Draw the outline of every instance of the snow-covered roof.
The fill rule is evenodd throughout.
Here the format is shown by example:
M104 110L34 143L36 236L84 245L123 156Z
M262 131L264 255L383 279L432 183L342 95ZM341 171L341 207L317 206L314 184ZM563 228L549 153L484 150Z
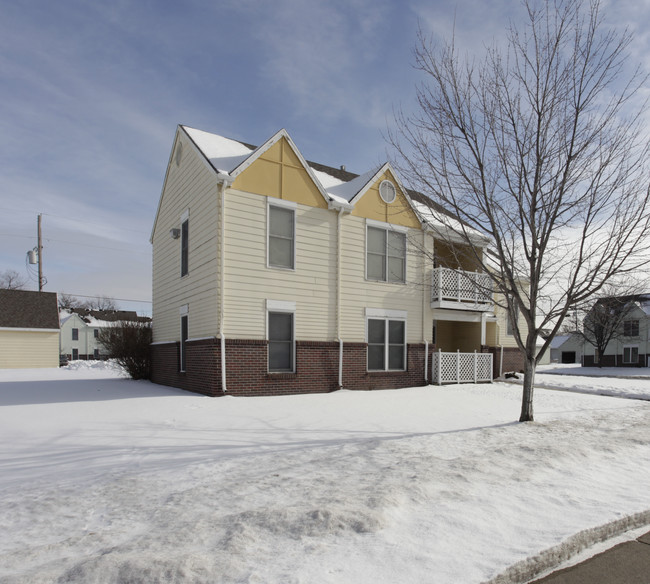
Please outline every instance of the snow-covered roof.
M397 182L401 191L422 223L443 235L453 237L454 233L466 232L479 246L488 246L489 240L478 231L467 227L463 230L460 222L442 211L440 215L434 202L419 194L406 190L388 162L359 175L346 171L344 167L338 169L313 162L306 161L285 130L280 130L262 145L257 147L229 138L187 126L180 126L217 173L228 175L233 179L250 165L264 152L280 139L285 138L290 145L328 204L349 211L377 180L382 173L389 171ZM439 217L445 215L444 220Z
M552 349L556 349L558 348L571 338L571 335L556 335L552 340L550 344L550 348Z
M642 311L647 315L650 315L650 300L646 301L639 302L639 306Z
M483 234L477 230L463 224L457 219L449 215L438 212L430 205L414 200L412 204L423 222L439 233L444 236L453 238L454 234L465 234L479 245L487 245L490 240Z
M252 148L238 141L230 139L225 137L189 127L183 126L184 129L197 146L218 172L230 173L245 161L255 149Z

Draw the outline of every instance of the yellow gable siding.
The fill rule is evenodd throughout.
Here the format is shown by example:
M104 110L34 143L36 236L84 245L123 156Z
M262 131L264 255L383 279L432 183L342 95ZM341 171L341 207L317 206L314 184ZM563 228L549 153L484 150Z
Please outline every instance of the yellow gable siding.
M415 214L406 198L397 186L397 182L390 172L386 171L377 180L361 198L356 203L352 215L389 223L400 225L416 229L422 228L420 222ZM383 180L389 180L397 187L397 196L394 202L390 204L385 203L380 196L379 191L379 186Z
M327 204L324 198L297 156L285 138L281 139L265 152L236 178L233 184L234 189L295 202L312 207L327 208Z

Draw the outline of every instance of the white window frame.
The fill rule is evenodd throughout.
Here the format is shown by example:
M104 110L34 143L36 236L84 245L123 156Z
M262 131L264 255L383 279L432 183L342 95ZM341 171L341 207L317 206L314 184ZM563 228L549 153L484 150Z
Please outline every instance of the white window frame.
M623 363L626 364L638 364L639 362L639 346L637 345L624 345L623 348ZM630 355L630 359L632 356L632 349L636 349L637 354L636 357L636 361L628 360L626 360L625 356L626 350L629 350Z
M402 372L407 370L408 361L407 363L408 354L407 350L408 338L408 334L407 311L386 309L380 309L366 308L365 313L365 340L367 345L369 343L368 330L368 324L370 320L383 320L385 328L384 365L384 369L370 369L368 366L368 350L366 350L366 370L369 372ZM389 339L389 321L400 321L404 323L403 367L400 369L389 369L389 350L390 346Z
M297 203L280 199L267 198L266 236L266 260L267 268L290 271L295 271L296 267L297 216ZM293 211L293 234L292 257L292 266L290 267L275 265L270 263L270 223L271 207L274 207Z
M269 344L267 348L267 372L272 375L277 374L296 373L296 301L281 301L266 299L266 314L265 325L266 327L265 336ZM271 370L269 353L270 349L270 345L269 332L270 334L269 318L271 313L283 313L292 315L292 325L291 360L292 366L291 370Z
M408 228L406 227L378 221L370 219L366 219L365 236L365 252L364 256L365 268L365 280L373 282L378 282L390 284L406 285L406 275L408 272ZM385 279L372 278L368 276L368 228L374 228L383 230L387 232L393 232L404 235L404 277L403 281L392 281L389 279L388 258L388 233L386 234L385 267Z
M189 275L189 209L188 209L183 212L180 221L180 265L180 274L181 278ZM186 222L188 227L187 242L187 264L185 267L185 271L184 273L183 258L184 252L183 243L184 239L183 232L183 226Z

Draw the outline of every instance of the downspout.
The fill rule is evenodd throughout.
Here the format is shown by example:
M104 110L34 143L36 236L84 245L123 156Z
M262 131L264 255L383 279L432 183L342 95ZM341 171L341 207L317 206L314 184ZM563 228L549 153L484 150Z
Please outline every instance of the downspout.
M342 247L341 240L341 216L344 208L339 208L337 215L337 292L336 290L337 297L336 301L337 307L337 314L336 329L339 346L339 357L338 380L338 390L342 389L343 385L343 342L341 336L341 251Z
M422 228L422 251L421 255L422 261L422 283L423 281L422 290L423 290L422 297L422 337L424 341L425 348L424 355L424 375L425 385L429 385L428 378L428 341L426 332L427 294L426 264L427 264L426 260L427 256L426 251L426 230Z
M223 393L227 393L226 356L225 336L224 329L225 301L224 296L225 284L225 194L226 188L232 184L233 180L230 176L219 172L217 176L221 192L220 205L220 216L221 222L219 242L220 250L219 275L219 284L220 288L219 295L220 302L219 313L219 327L220 347L221 369L221 385Z

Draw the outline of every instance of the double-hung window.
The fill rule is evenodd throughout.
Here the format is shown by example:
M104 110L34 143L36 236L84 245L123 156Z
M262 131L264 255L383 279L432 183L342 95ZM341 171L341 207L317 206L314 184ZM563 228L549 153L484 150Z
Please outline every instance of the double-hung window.
M295 265L295 205L290 205L284 202L281 204L268 204L268 266L277 268L294 269Z
M295 371L295 302L290 302L267 300L268 358L268 371L272 373L291 373Z
M624 335L630 337L634 337L639 336L639 320L624 320Z
M627 364L637 364L639 360L638 350L638 346L624 346L623 351L623 362Z
M79 340L79 329L77 328L72 328L72 340Z
M388 227L367 225L367 248L366 271L367 279L388 282L404 283L406 267L406 233L402 231L397 231Z
M374 311L367 309L367 338L368 342L367 363L367 371L402 371L406 369L406 316L400 311Z

